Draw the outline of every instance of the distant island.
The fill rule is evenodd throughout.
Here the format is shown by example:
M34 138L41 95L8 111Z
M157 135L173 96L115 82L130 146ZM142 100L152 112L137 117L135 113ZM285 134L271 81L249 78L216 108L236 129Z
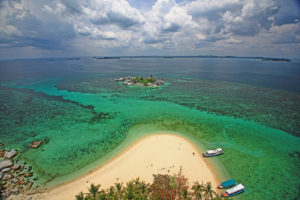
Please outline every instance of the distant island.
M262 61L270 61L285 62L291 62L291 60L290 59L282 58L261 58Z
M161 80L159 80L151 75L147 77L130 77L132 76L121 78L115 79L115 81L119 82L123 82L124 85L133 85L151 87L157 87L163 84L164 82Z
M98 59L120 59L122 57L95 57L97 56L93 57L93 58Z
M264 61L268 61L285 62L291 62L291 60L287 58L278 58L268 57L264 57L238 56L225 56L207 55L196 55L192 56L124 56L116 57L118 56L104 57L99 57L95 56L92 58L99 59L136 59L134 58L141 59L154 58L163 59L182 58L221 58L225 59L229 58L234 59L252 59Z

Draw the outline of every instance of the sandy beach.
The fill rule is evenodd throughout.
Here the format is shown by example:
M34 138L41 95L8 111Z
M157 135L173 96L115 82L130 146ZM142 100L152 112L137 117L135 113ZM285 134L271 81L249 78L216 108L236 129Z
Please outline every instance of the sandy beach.
M42 194L30 195L35 199L57 200L66 199L64 200L75 199L75 195L82 191L83 192L87 192L91 183L97 184L101 184L101 188L105 189L117 182L126 182L134 178L140 177L140 179L151 183L153 178L152 174L172 174L177 173L182 166L183 173L189 180L190 186L194 181L203 182L211 182L215 190L219 182L217 177L213 170L209 166L196 147L189 141L179 136L162 133L159 134L151 135L139 140L118 156L103 166L78 179L51 189ZM24 198L27 199L31 196L17 198ZM11 196L11 200L17 197Z

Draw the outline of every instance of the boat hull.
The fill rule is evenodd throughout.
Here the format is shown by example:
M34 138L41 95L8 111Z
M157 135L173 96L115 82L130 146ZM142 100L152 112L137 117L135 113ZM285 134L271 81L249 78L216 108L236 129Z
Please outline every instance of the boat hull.
M223 152L219 152L221 153L211 154L203 153L203 157L212 157L217 156L223 154Z
M222 194L224 195L221 196L226 197L230 197L235 196L244 192L246 190L243 189L241 190L240 190L236 192L231 194L227 194L226 192Z
M230 180L225 181L221 183L222 184L217 187L220 189L227 189L233 187L237 185L234 179L230 179Z

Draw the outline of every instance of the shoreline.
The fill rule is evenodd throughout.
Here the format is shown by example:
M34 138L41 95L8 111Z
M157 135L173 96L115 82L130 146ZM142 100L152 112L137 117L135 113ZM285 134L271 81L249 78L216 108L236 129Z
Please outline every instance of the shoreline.
M217 186L220 182L218 175L212 164L207 159L203 158L199 148L192 142L186 138L178 135L169 133L166 131L161 131L140 137L121 152L109 160L98 167L77 178L41 191L35 191L35 193L29 193L21 196L27 198L32 197L35 199L46 199L50 200L55 199L64 199L75 198L75 195L82 191L86 192L91 183L100 184L102 189L106 189L110 186L117 182L127 182L135 178L140 177L140 179L150 183L152 182L152 174L168 174L172 175L178 172L181 166L183 169L183 175L189 179L189 185L191 186L194 181L203 182L211 182L215 192ZM148 158L148 162L144 159L142 157ZM159 149L153 149L156 145ZM12 196L14 200L16 196ZM136 167L139 169L134 169Z

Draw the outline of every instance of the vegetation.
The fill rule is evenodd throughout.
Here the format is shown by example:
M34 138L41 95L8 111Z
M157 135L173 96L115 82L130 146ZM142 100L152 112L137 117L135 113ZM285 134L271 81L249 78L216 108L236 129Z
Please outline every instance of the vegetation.
M3 194L3 184L1 180L0 182L0 200L4 199Z
M120 81L125 83L122 84L127 85L131 85L148 86L153 86L155 87L163 84L164 82L161 80L159 80L151 75L147 77L130 77L132 76L121 78L115 79L115 81Z
M153 175L154 179L152 184L146 183L138 178L127 182L125 186L123 186L123 183L116 183L108 189L100 189L100 185L96 185L92 184L89 189L89 193L85 194L81 192L76 196L76 200L223 200L223 197L212 190L211 183L203 184L196 182L193 185L189 190L188 179L184 177L180 169L179 173L172 176L170 175L163 175L161 174Z
M145 84L152 83L152 84L156 82L157 79L155 78L151 75L148 77L135 77L131 78L131 82L136 83L140 83Z

